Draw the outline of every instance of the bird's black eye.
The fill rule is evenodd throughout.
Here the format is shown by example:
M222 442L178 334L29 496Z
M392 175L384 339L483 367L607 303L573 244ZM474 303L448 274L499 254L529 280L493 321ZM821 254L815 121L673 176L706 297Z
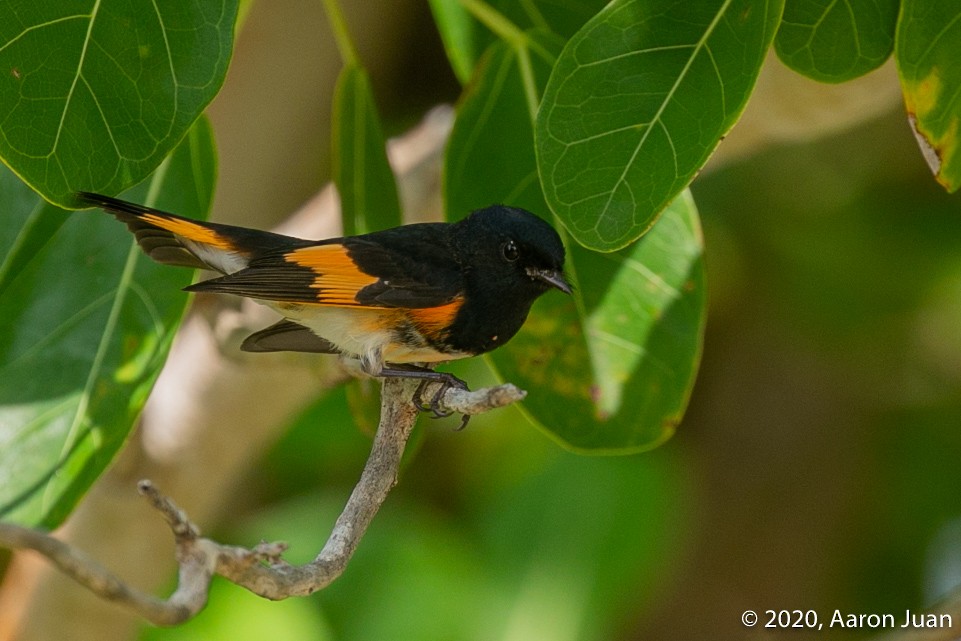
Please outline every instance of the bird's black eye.
M519 252L517 247L514 241L509 241L502 246L502 252L505 259L511 262L516 261L519 257Z

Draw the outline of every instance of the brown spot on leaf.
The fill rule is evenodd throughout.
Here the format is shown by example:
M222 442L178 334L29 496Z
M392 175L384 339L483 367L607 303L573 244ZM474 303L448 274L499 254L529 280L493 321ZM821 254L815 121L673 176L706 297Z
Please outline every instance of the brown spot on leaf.
M939 149L935 147L924 133L919 129L916 115L912 112L908 112L908 119L924 158L935 177L939 177L941 171L942 163L941 153Z

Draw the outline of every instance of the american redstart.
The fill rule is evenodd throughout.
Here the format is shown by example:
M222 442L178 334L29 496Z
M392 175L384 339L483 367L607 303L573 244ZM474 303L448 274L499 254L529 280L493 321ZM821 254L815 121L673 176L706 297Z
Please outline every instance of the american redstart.
M420 409L442 416L435 404L450 386L467 389L465 382L449 373L435 372L426 365L482 354L506 343L522 326L534 301L552 287L569 294L571 289L562 272L566 252L556 231L546 222L526 210L499 205L479 209L457 223L418 223L356 236L313 241L237 226L200 222L99 194L79 193L81 202L104 209L126 224L147 256L160 263L215 270L224 276L189 285L186 291L227 293L257 299L282 314L283 320L246 338L240 349L251 352L293 351L337 354L369 376L415 378L423 381L414 401ZM427 404L422 401L423 385L432 381L442 385Z

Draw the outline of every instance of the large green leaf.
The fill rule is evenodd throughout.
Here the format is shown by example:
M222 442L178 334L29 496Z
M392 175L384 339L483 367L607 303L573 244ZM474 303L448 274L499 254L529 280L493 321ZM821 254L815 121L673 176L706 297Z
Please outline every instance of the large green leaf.
M647 231L663 208L684 189L740 115L751 92L780 18L783 0L719 0L692 2L685 0L614 0L568 41L552 73L537 117L536 136L539 170L548 204L580 243L603 252L624 247Z
M188 297L180 288L190 283L191 271L156 264L143 256L123 224L97 210L68 213L44 202L4 167L0 172L0 200L4 209L0 253L0 385L0 519L49 528L59 524L114 456L129 432L160 370ZM192 129L171 157L145 182L124 195L131 200L196 217L204 215L210 206L215 176L215 155L210 127L203 119Z
M835 0L785 0L784 13L775 41L775 46L779 57L786 65L806 76L824 82L841 82L858 77L880 66L892 53L899 0L846 0L842 3Z
M54 204L73 206L72 193L83 190L114 194L143 180L171 152L217 92L224 79L232 47L237 0L166 0L156 3L115 0L73 0L66 2L11 0L0 3L0 157L22 179Z
M903 0L896 38L895 54L908 113L923 153L938 181L951 193L961 187L961 154L958 149L961 137L961 67L958 63L961 58L961 4L953 0Z
M572 299L551 291L537 302L524 328L504 347L491 353L491 359L502 377L530 391L523 408L531 419L572 449L596 452L630 452L655 446L672 433L685 408L699 360L705 301L701 238L693 202L686 195L678 199L649 235L633 246L611 255L599 254L569 243L566 269L578 284ZM544 214L547 210L538 182L533 151L533 127L528 95L530 85L522 71L526 64L535 87L542 86L559 42L555 36L528 32L523 50L498 42L485 55L461 103L448 148L445 176L448 216L455 218L476 207L500 201Z
M345 235L355 235L401 225L402 218L395 179L387 158L384 138L369 79L365 71L355 64L348 64L341 72L336 86L333 113L333 176L340 198Z
M491 355L502 377L531 392L522 406L532 417L568 446L577 450L624 453L652 448L672 435L686 408L701 354L706 302L702 239L696 209L687 191L674 200L648 234L631 246L605 255L572 244L567 267L577 280L577 300L544 296L525 326L504 350Z

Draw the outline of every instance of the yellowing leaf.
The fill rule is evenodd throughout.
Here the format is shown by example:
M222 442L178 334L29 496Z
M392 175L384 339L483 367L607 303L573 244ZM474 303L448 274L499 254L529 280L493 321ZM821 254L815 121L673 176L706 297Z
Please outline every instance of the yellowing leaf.
M950 0L904 0L896 37L895 54L910 123L918 140L922 152L937 180L951 193L961 186L961 157L958 153L961 112L961 58L961 4Z

